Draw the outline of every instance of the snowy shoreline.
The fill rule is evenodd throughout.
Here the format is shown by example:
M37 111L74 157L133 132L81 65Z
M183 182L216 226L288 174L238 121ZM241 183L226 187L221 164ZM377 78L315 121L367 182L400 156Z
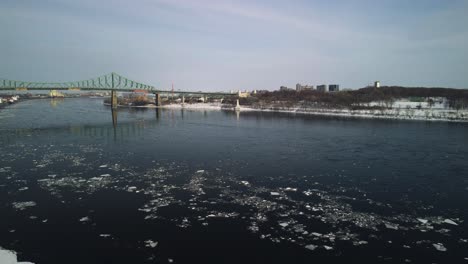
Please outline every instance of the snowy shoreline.
M281 108L277 107L261 108L244 107L240 105L240 112L260 112L281 113L304 114L309 115L326 116L373 119L407 120L424 121L455 122L468 122L468 110L460 110L422 109L408 109L396 108L380 110L376 110L372 109L364 110L334 109L318 108L302 108L298 107L294 108ZM199 110L228 111L236 111L235 106L230 107L219 103L203 103L187 104L172 104L160 106L158 107L154 105L138 106L120 106L118 107L133 108L150 108L173 109Z
M427 109L396 109L374 110L360 110L313 108L291 108L287 109L283 108L258 108L246 107L240 106L240 112L270 112L302 114L326 116L349 117L361 118L380 119L408 120L427 121L461 122L468 122L468 111L464 110L457 111L453 110ZM173 104L161 106L160 108L169 109L205 110L220 110L235 111L235 106L227 107L220 104L214 104L198 103L196 104L186 104L182 106L181 104Z

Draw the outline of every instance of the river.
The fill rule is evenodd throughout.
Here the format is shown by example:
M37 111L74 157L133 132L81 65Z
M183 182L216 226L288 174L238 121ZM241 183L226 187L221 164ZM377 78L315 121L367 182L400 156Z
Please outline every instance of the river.
M468 123L352 119L276 113L189 110L119 109L113 113L100 99L29 100L0 109L0 247L17 252L18 259L38 264L73 263L355 263L468 263Z

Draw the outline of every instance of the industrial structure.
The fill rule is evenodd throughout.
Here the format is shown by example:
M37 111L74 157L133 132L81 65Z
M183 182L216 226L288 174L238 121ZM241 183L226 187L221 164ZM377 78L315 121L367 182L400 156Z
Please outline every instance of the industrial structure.
M116 73L112 73L95 78L81 81L71 82L55 83L35 82L17 81L4 79L0 79L0 91L17 90L17 91L38 90L51 90L51 96L58 95L58 90L81 91L93 90L94 91L111 91L111 102L112 108L116 108L118 104L117 99L117 92L134 92L134 91L151 93L154 94L156 107L161 105L161 95L164 94L168 95L170 94L174 95L174 91L170 90L167 91L158 89L152 86L131 80ZM178 91L175 92L177 96L183 96L200 95L207 99L208 96L213 97L235 96L236 94L213 92L206 92Z

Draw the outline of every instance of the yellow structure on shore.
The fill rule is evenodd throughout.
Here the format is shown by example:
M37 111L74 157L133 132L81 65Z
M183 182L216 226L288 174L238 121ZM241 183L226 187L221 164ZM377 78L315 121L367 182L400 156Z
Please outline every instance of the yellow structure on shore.
M250 96L251 94L251 93L247 91L247 90L243 92L240 90L238 92L238 97L241 98L245 98Z
M64 94L59 92L56 90L51 90L49 93L49 97L56 98L63 98L64 96Z

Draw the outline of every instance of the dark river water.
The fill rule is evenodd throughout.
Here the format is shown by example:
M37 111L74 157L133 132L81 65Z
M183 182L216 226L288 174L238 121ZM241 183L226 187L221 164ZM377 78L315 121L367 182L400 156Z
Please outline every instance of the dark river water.
M67 99L58 101L44 100L25 101L0 110L0 247L17 252L18 259L38 264L61 263L354 263L468 263L468 124L459 123L330 118L288 114L241 112L135 109L120 109L112 115L111 109L103 105L102 99Z

